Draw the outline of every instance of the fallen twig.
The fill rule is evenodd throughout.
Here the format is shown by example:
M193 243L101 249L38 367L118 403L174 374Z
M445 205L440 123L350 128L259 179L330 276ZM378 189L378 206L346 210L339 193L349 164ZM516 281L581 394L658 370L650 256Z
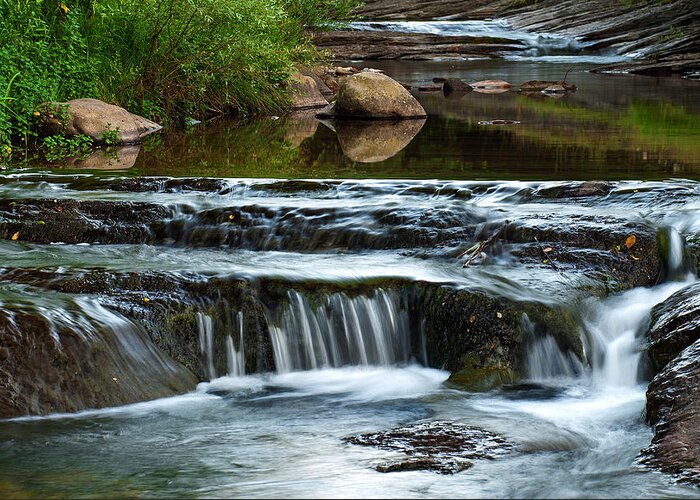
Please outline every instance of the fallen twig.
M481 242L474 245L464 252L456 258L460 258L470 253L472 254L468 258L463 265L464 268L468 267L474 260L482 255L483 251L494 243L498 238L501 234L505 227L509 224L509 220L505 220L502 226L490 236L485 240Z

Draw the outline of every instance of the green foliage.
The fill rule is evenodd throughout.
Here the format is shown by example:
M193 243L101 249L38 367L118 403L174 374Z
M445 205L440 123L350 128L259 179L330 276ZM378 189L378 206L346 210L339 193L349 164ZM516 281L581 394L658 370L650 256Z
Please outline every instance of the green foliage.
M46 160L51 162L61 160L70 157L81 157L87 155L91 150L93 143L92 139L88 136L82 134L71 137L67 137L63 135L54 135L43 138L41 142L41 148L44 153Z
M108 147L112 147L120 144L121 140L120 131L118 127L114 129L111 128L111 124L107 124L107 129L101 135L101 142L105 144Z
M296 63L309 63L318 57L305 29L330 25L333 20L348 17L358 0L0 0L0 153L8 144L36 141L36 121L33 113L41 103L85 97L93 97L117 104L156 121L183 124L186 116L199 117L221 113L242 115L261 112L279 112L286 104L285 81Z

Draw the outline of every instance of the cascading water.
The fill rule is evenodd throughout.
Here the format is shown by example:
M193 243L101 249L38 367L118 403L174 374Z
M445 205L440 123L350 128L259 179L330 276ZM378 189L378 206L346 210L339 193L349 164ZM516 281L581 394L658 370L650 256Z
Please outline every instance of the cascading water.
M397 296L379 288L372 297L362 296L351 298L341 293L330 295L322 305L314 308L304 296L295 291L288 292L289 302L277 325L270 325L270 329L277 371L283 373L295 370L303 370L354 365L387 365L411 362L411 337L407 313L400 308Z
M226 338L227 356L228 376L241 376L245 375L245 362L244 339L244 333L243 312L239 311L237 315L238 329L238 349L236 348L232 337L229 333Z
M684 240L676 229L664 229L662 235L668 243L665 258L670 282L648 288L636 288L605 299L592 299L584 304L583 321L585 331L586 353L590 366L593 384L599 388L613 388L634 387L640 383L640 364L643 348L640 336L648 322L652 308L695 279L688 260ZM555 378L570 378L583 372L583 366L569 353L563 353L553 338L548 336L535 339L532 326L526 320L523 330L531 332L532 339L528 348L526 363L529 380L546 381Z

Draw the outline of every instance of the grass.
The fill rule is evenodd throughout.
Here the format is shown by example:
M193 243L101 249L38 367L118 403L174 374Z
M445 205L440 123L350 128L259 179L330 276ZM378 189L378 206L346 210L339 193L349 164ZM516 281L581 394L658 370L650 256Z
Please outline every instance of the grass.
M41 103L91 97L117 104L155 121L167 124L184 125L188 117L203 118L216 114L242 115L280 112L287 104L285 82L296 64L307 64L320 58L307 33L308 28L328 27L350 16L358 0L0 0L0 155L25 153L39 143L39 118L35 112Z

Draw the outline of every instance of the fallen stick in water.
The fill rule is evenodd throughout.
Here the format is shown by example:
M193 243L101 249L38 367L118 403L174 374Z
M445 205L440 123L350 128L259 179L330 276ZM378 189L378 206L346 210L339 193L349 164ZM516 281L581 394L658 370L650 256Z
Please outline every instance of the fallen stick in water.
M464 268L468 267L474 260L482 255L483 251L493 244L498 238L501 234L505 227L509 224L509 220L505 220L502 226L490 236L485 240L480 243L475 244L464 252L457 256L458 259L470 253L472 254L468 258L463 265Z

